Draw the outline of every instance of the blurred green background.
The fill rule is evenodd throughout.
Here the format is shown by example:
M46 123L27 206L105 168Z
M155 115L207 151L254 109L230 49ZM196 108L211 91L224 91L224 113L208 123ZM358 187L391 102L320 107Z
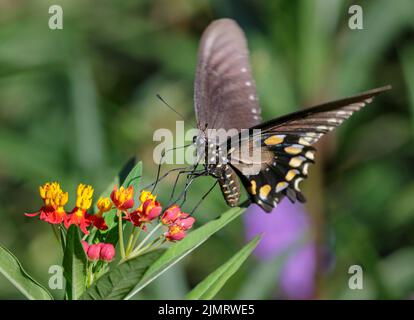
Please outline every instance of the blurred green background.
M154 97L158 93L193 123L193 85L198 41L203 30L212 20L223 17L235 18L246 32L251 53L251 61L265 120L306 106L388 84L394 87L321 142L318 165L310 170L311 178L304 183L314 230L320 243L328 247L333 261L328 269L319 274L315 298L411 298L414 292L414 41L414 2L410 0L359 1L363 9L363 30L350 30L348 8L355 2L342 0L258 1L156 0L152 1L30 0L0 0L0 243L12 250L32 275L47 285L49 265L60 263L61 256L49 225L24 217L24 212L37 210L41 203L37 187L46 181L57 180L73 195L78 182L90 183L100 193L129 157L135 155L144 162L144 181L154 180L156 167L152 159L152 134L156 128L175 128L175 120L180 120ZM238 219L146 289L141 298L180 298L193 286L237 251L245 241L242 219ZM266 268L265 263L251 258L217 297L229 299L240 297L257 299L278 297L277 268ZM198 225L223 213L227 208L218 189L198 209ZM358 263L364 268L364 290L349 290L348 285L348 267ZM62 5L64 15L64 30L50 30L48 8L54 4ZM202 178L191 190L187 208L191 208L212 182L212 178ZM4 278L0 276L0 298L7 299L22 297ZM275 283L270 289L252 285L259 271L268 283ZM159 192L161 200L168 198L173 180L168 180Z

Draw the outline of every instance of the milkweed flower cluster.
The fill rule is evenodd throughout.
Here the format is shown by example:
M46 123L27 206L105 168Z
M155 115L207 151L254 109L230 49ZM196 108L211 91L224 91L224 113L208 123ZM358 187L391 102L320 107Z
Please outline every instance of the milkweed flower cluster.
M50 183L48 182L39 187L39 192L44 204L36 213L26 213L26 216L32 217L39 216L40 220L46 221L51 224L61 224L63 223L66 228L73 224L79 226L82 232L87 235L89 234L88 228L91 224L100 229L104 229L106 226L102 226L102 222L86 212L91 208L94 190L91 185L80 184L78 185L77 192L76 205L71 211L67 212L65 211L64 207L67 203L69 198L68 192L64 192L61 188L60 184L56 182Z
M167 242L174 242L182 240L186 235L188 230L193 226L195 219L187 213L183 212L179 206L174 204L163 211L161 203L157 200L157 196L146 190L141 191L138 197L139 201L135 201L135 192L133 186L114 186L108 197L99 197L95 204L96 209L94 213L90 212L93 202L94 188L90 185L79 183L76 192L75 205L69 210L64 209L69 200L69 193L63 190L58 182L48 182L38 188L43 204L37 212L24 214L29 217L36 217L52 225L66 235L66 229L73 225L77 226L83 234L82 246L88 259L88 284L90 285L105 268L101 266L114 260L116 255L115 245L118 241L121 258L120 262L136 257L144 253L155 249ZM131 223L133 227L126 246L124 242L124 223ZM109 231L118 226L118 237L117 241L107 238ZM149 233L139 242L141 230ZM157 233L155 233L164 227L164 231ZM155 226L151 226L154 222L158 222Z
M87 212L91 208L94 191L92 186L84 184L79 184L77 190L76 205L71 211L65 211L64 207L67 203L69 198L68 192L64 192L61 188L60 184L56 182L47 183L39 187L39 192L44 204L36 213L26 213L25 215L29 217L39 216L40 220L46 221L51 224L63 224L67 228L73 224L79 226L81 230L85 235L89 234L88 226L93 226L100 230L108 230L104 214L115 207L123 217L124 220L130 221L134 226L147 230L146 224L150 223L161 215L162 211L161 203L156 200L156 196L147 190L142 191L139 198L140 204L135 210L131 210L134 206L134 190L132 186L126 188L122 186L119 188L115 186L109 197L101 197L96 201L97 212L93 214ZM185 231L191 228L195 219L188 214L181 211L179 205L172 205L162 213L161 221L163 225L168 226L168 230L165 234L166 239L170 241L178 241L185 237Z
M29 217L36 217L50 224L66 237L66 229L73 225L77 226L83 235L82 246L88 261L87 280L86 286L89 286L108 270L108 264L116 258L116 251L115 246L118 242L120 257L119 263L139 256L147 252L155 249L167 242L174 242L182 240L186 235L188 230L193 226L195 219L187 213L183 212L179 206L174 204L163 211L162 204L157 200L157 196L146 190L141 191L137 201L135 201L135 192L133 186L114 186L112 192L106 197L99 197L95 204L96 209L92 213L94 188L90 185L80 183L77 188L74 206L69 211L65 208L69 201L69 193L63 190L59 182L48 182L39 187L39 193L43 203L39 210L33 213L25 213ZM124 243L124 223L131 223L133 227L128 242ZM118 226L118 237L116 241L108 236L109 232ZM147 232L147 235L140 240L140 232ZM66 243L66 239L60 239L62 246Z

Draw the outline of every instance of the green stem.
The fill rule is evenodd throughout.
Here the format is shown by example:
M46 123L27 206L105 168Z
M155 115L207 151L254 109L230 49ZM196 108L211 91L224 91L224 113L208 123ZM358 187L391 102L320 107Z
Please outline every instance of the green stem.
M162 223L159 223L158 225L154 227L137 247L133 250L131 254L134 255L135 255L135 253L139 251L148 240L155 232L156 231L162 226Z
M103 262L101 267L94 276L96 282L96 280L97 280L104 274L108 271L108 264L107 262Z
M130 253L133 240L134 236L136 232L136 228L135 226L130 234L128 242L126 248L126 257L128 257L129 253Z
M151 250L147 250L146 253L156 250L156 249L166 242L166 240L161 238L160 238L162 241L155 245L151 248L149 249Z
M118 210L117 209L118 221L118 227L119 237L119 241L121 256L124 260L125 256L125 252L123 236L123 232L122 217L122 211Z
M138 239L140 234L141 228L137 227L134 227L134 229L130 236L126 250L126 258L128 258L128 257L134 248Z
M131 249L132 250L135 246L137 242L142 229L140 228L138 228L138 231L136 233L132 242Z
M60 224L57 231L59 232L60 242L62 250L62 252L65 252L66 246L66 232L63 226Z
M93 227L89 235L84 235L83 239L82 240L86 241L90 244L91 244L94 237L98 229L95 227Z
M152 240L150 243L143 247L139 250L138 250L134 253L137 254L144 252L147 249L153 245L158 241L159 241L160 238L159 238Z
M166 241L161 241L159 240L163 240L161 236L159 238L155 239L147 245L139 250L135 251L131 254L129 258L134 258L140 255L145 252L146 253L154 250L164 243ZM160 241L158 244L156 243L159 241ZM148 250L149 249L151 250Z
M87 272L87 288L88 288L92 285L93 281L93 263L91 262L90 261L89 266Z

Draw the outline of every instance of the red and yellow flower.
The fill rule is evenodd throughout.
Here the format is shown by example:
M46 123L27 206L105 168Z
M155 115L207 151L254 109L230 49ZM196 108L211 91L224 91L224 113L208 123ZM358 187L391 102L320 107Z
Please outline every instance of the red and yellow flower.
M144 224L148 222L150 222L159 216L162 210L162 208L159 202L157 201L147 200L142 204L142 208L141 209L139 208L129 214L128 218L135 226L140 227Z
M108 226L105 221L104 214L116 206L118 214L119 222L118 228L122 231L122 219L128 220L136 227L146 230L148 224L162 216L158 225L154 227L144 240L143 244L163 225L169 229L140 251L142 244L134 249L139 234L137 229L131 234L126 251L124 248L123 233L119 232L119 240L122 257L127 257L130 253L134 254L135 250L137 255L147 250L151 250L167 241L181 241L186 235L186 231L193 226L195 219L187 213L183 212L178 205L172 205L162 213L162 205L156 200L156 196L149 191L143 190L139 196L140 204L134 211L134 191L133 186L119 188L115 185L109 197L100 197L96 203L98 210L95 214L91 215L86 212L91 208L94 191L92 186L80 183L77 188L76 205L70 213L65 212L64 206L68 203L68 192L64 192L58 182L48 183L39 187L39 194L43 201L43 205L37 213L25 214L30 217L39 216L40 219L52 224L59 224L63 222L66 229L73 225L78 226L85 235L89 235L88 227L93 226L100 230L107 230ZM115 255L115 247L111 244L99 243L91 244L82 240L83 249L91 262L101 260L105 262L111 262Z
M84 234L88 235L89 231L86 229L91 223L90 219L90 215L87 214L87 210L91 207L92 203L92 198L94 190L91 185L79 184L77 191L77 195L76 206L66 218L64 222L66 228L73 224L78 225Z
M186 218L190 215L189 214L182 212L179 206L177 205L173 205L164 211L164 212L161 218L161 222L165 225L170 225L174 223L177 219L181 219Z
M149 191L143 190L140 195L139 199L141 202L141 206L148 200L154 201L156 200L156 196L154 195Z
M178 241L183 239L186 235L186 231L192 227L195 221L196 220L192 217L188 217L184 219L179 219L169 226L168 231L164 234L167 241Z
M189 216L185 218L181 218L177 220L176 220L174 224L179 226L181 229L185 231L191 228L195 222L195 218L190 216Z
M63 222L66 217L66 213L64 207L68 201L68 193L62 191L59 183L55 182L51 183L47 182L42 186L39 187L39 192L44 204L38 212L34 213L26 213L26 216L33 217L39 215L40 219L47 222L51 224L59 224Z
M133 197L134 191L133 186L129 186L128 188L124 188L122 185L119 189L115 186L112 192L111 193L110 197L115 206L120 210L124 211L129 209L133 207L134 205L134 201Z
M112 204L109 198L107 197L104 198L100 197L97 202L98 212L93 215L90 215L89 218L91 222L97 229L102 230L106 230L109 228L108 227L103 216L104 213L109 211L112 207Z
M141 204L138 209L132 212L128 215L127 219L131 221L135 226L140 227L145 223L150 222L158 217L162 213L162 208L159 202L155 200L157 198L151 192L147 191L142 191L140 198Z
M156 218L161 214L162 208L159 202L154 200L146 200L142 205L141 215L140 219L142 223L150 222Z
M167 232L166 234L165 232L165 238L169 241L178 241L183 239L186 235L185 231L179 226L174 224L170 226Z
M164 235L167 241L178 241L183 239L186 235L186 231L192 227L195 221L195 218L186 213L182 212L179 206L173 205L165 211L161 219L161 221L164 225L168 225L168 231Z

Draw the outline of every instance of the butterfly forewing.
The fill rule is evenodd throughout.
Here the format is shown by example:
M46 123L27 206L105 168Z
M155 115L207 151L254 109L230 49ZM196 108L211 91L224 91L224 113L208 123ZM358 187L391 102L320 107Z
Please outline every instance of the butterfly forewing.
M332 130L339 125L345 120L349 118L354 112L358 111L368 103L372 102L374 96L382 92L390 89L390 85L384 87L378 88L350 97L307 108L297 112L271 120L256 126L256 128L260 128L264 132L278 132L293 133L299 136L308 136L311 143L314 143L325 133Z
M198 55L198 61L195 82L195 105L198 125L201 130L207 127L211 129L246 129L258 124L261 120L255 85L252 77L246 40L243 32L234 20L228 19L222 19L212 22L204 32L201 39Z
M222 19L212 22L204 32L200 42L196 74L194 95L197 120L199 129L220 129L229 130L234 129L238 131L249 128L261 122L261 113L254 82L251 73L247 43L243 32L236 22L230 19ZM235 206L240 199L240 185L232 168L227 165L219 165L211 171L218 180L226 202L231 206Z

